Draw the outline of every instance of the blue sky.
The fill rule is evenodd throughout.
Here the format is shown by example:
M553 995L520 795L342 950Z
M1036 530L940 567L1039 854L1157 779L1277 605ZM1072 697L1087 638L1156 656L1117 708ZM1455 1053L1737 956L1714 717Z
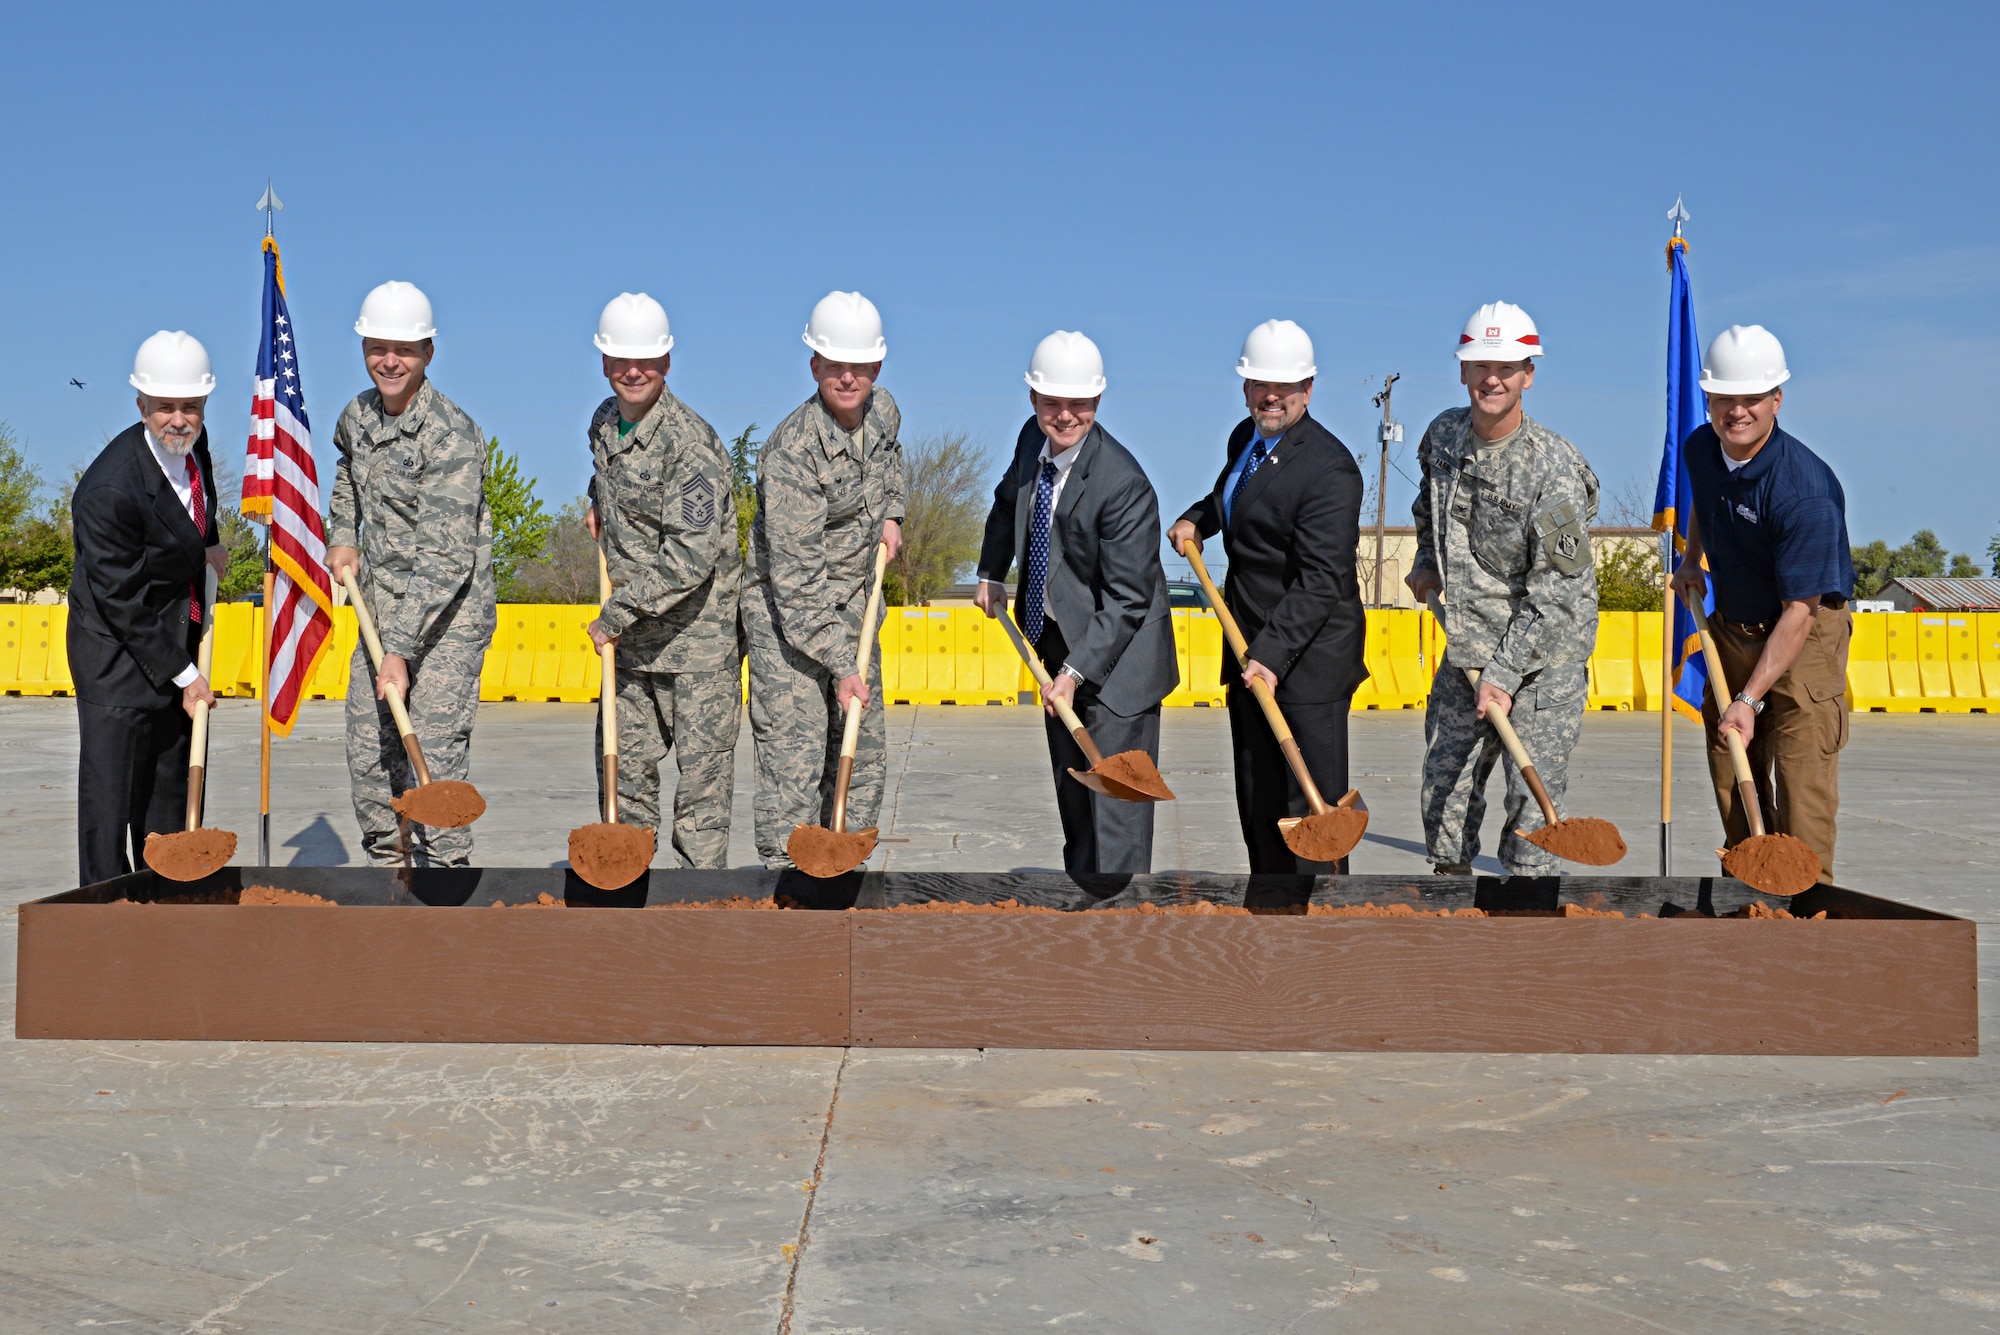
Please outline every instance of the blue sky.
M0 412L54 477L135 418L126 378L135 346L156 328L188 328L212 350L220 383L209 420L219 453L241 451L255 350L261 221L251 208L269 175L288 206L278 224L324 477L338 408L366 384L351 326L362 294L392 276L427 289L441 330L434 381L527 462L552 508L585 485L584 423L606 391L590 341L601 305L620 290L650 291L674 320L673 388L724 433L776 423L810 391L799 334L812 303L831 287L862 289L884 310L890 354L881 380L903 406L906 438L961 427L1002 458L1027 412L1021 376L1034 342L1055 327L1084 329L1104 348L1110 385L1100 418L1149 467L1168 520L1208 487L1242 403L1233 364L1245 331L1271 316L1298 319L1315 338L1321 372L1313 410L1360 454L1373 450L1371 382L1395 370L1406 474L1424 422L1461 399L1450 349L1474 306L1502 298L1529 308L1550 348L1529 411L1579 444L1611 493L1653 476L1663 433L1666 209L1685 193L1701 332L1763 322L1786 342L1794 372L1782 421L1837 468L1856 542L1933 527L1952 549L1980 554L2000 524L1993 387L2000 274L1989 62L2000 23L1986 6L1684 5L403 6L41 6L12 13L1 57L13 130L1 140L0 251L9 318L0 323ZM1391 474L1390 522L1406 522L1413 487Z

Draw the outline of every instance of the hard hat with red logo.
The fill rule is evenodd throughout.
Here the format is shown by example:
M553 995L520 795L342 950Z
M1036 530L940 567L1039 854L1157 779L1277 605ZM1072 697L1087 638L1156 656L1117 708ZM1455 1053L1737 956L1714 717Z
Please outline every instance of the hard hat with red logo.
M1456 354L1460 361L1514 362L1545 355L1535 322L1519 307L1502 301L1481 306L1467 322L1462 332Z

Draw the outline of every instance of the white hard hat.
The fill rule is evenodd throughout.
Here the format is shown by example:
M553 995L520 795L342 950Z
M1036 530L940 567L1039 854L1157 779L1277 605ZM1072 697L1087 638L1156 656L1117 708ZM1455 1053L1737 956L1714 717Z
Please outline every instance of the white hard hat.
M614 358L649 359L665 356L674 345L667 314L658 302L645 293L621 293L603 308L594 342L599 351Z
M1093 341L1080 332L1058 330L1041 340L1035 348L1025 380L1034 391L1056 398L1091 398L1102 394L1106 387L1101 353Z
M1703 358L1700 387L1704 392L1728 395L1752 395L1765 393L1789 380L1789 372L1783 347L1777 338L1761 326L1736 325L1725 330L1711 341Z
M1258 325L1246 337L1236 369L1238 375L1245 379L1280 384L1296 383L1315 377L1316 371L1313 344L1305 331L1294 321L1273 319Z
M881 317L875 305L859 292L834 291L821 299L813 308L802 339L817 354L832 361L859 364L880 362L884 359L886 350Z
M432 306L424 293L413 284L392 280L375 287L365 298L354 328L360 336L396 342L418 342L435 337Z
M216 382L211 370L210 359L202 343L186 332L161 330L144 341L137 352L129 381L139 392L153 398L179 399L208 396L214 389Z
M1545 355L1535 322L1519 307L1503 301L1481 306L1467 322L1462 332L1456 354L1460 361L1483 361L1512 362Z

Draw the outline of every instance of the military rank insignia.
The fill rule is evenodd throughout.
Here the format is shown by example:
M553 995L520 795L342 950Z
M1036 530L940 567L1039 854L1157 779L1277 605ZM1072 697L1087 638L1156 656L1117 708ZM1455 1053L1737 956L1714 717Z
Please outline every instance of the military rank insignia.
M704 528L713 522L716 512L716 501L714 488L711 482L703 477L694 477L687 480L682 487L682 513L683 523L690 528Z

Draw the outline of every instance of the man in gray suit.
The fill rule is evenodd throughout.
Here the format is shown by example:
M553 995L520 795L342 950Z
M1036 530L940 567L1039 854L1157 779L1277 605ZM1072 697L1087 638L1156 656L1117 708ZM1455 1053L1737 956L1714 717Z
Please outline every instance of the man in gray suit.
M1070 702L1104 755L1139 749L1157 762L1161 701L1178 683L1178 667L1160 552L1160 523L1155 492L1136 459L1094 420L1105 384L1101 354L1083 334L1060 330L1038 344L1026 377L1035 414L1022 429L1011 465L999 482L984 532L975 602L992 617L1005 598L1003 581L1018 554L1021 567L1015 617L1054 678L1044 693L1045 723L1065 840L1064 867L1070 873L1142 873L1150 871L1154 814L1151 803L1127 803L1093 793L1066 775L1069 768L1087 769L1086 757L1054 714L1058 698Z

